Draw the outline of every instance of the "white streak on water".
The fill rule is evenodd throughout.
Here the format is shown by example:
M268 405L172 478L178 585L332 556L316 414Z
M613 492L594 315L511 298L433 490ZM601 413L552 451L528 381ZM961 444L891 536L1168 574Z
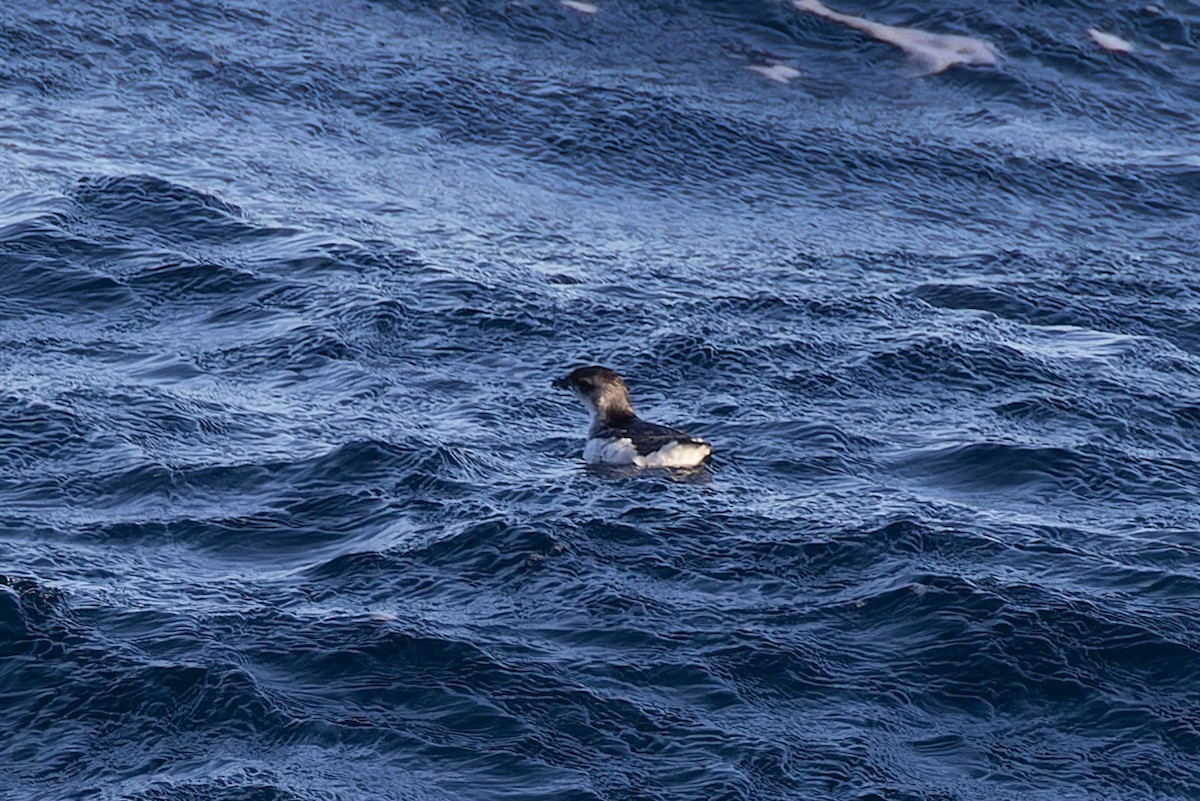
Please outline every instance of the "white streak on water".
M930 74L937 74L957 64L980 65L995 65L999 55L994 46L986 41L966 36L937 34L912 28L897 27L838 12L828 7L818 0L792 0L796 8L864 32L880 41L893 45L927 67Z
M1107 51L1112 52L1129 54L1133 52L1134 48L1131 43L1115 35L1102 32L1094 28L1089 28L1087 32L1091 38L1098 46Z
M773 81L785 84L801 76L800 70L790 66L782 64L775 64L773 65L749 65L749 69L760 74Z
M599 7L591 3L585 2L581 0L560 0L562 6L582 14L591 15L598 13Z

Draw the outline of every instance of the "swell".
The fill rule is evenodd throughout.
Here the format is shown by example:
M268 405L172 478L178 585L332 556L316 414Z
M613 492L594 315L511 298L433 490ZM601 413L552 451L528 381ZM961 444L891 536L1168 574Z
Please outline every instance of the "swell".
M977 310L992 313L1009 320L1036 326L1070 326L1100 332L1110 332L1132 336L1154 336L1195 354L1197 346L1195 326L1179 319L1181 310L1191 304L1200 290L1188 277L1168 278L1169 269L1138 270L1120 278L1096 276L1091 268L1091 258L1075 259L1076 272L1070 279L1029 281L1016 278L1023 273L1040 273L1035 259L1010 254L999 258L1003 263L994 282L967 284L926 284L915 289L916 296L940 308Z
M931 478L941 486L964 490L1007 492L1018 490L1024 495L1038 498L1069 496L1120 503L1124 498L1136 498L1140 503L1157 499L1184 501L1192 491L1191 475L1195 468L1195 458L1151 458L1093 446L1056 447L1002 442L974 442L933 445L920 451L904 453L899 459L901 470L910 474Z
M413 440L406 443L351 442L322 455L300 460L181 468L147 463L75 484L74 503L87 502L103 522L83 524L79 533L89 540L106 543L177 543L230 558L252 558L270 553L274 559L301 558L344 541L365 541L422 509L434 514L457 498L468 497L482 474L482 462L471 453Z
M889 174L894 193L921 211L961 220L989 220L1000 224L1029 197L1070 216L1081 207L1133 221L1185 215L1195 191L1195 171L1182 166L1118 160L1070 160L1044 152L1015 152L1011 142L961 141L933 130L914 131L924 144L920 151L879 140L866 147L859 129L818 123L815 132L796 133L793 113L759 114L752 120L721 111L700 94L646 91L644 87L581 80L562 75L562 51L509 41L509 47L530 47L528 67L480 65L443 57L427 68L424 61L394 56L351 67L327 55L267 68L250 66L254 59L208 57L209 65L197 71L194 47L181 49L179 32L169 31L150 50L202 96L216 85L215 98L250 98L288 110L297 106L318 112L332 102L366 118L408 130L435 130L450 143L495 148L542 166L553 166L566 180L632 186L657 196L686 189L698 203L713 185L746 204L810 203L815 197L834 207L882 191L871 175ZM812 21L744 8L734 13L744 49L764 48L754 37L765 28L787 27L786 45L793 50L819 37ZM719 56L729 35L730 15L708 12L683 15L717 66L734 67ZM509 10L500 15L509 34L517 20L538 20L577 45L583 30L568 14ZM116 204L99 199L100 217L128 215L138 207L134 195L154 189L143 183L130 195L128 187L91 187L80 193L85 203L113 188L128 193ZM624 50L635 63L646 59L642 48L622 46L623 39L640 35L631 18L624 36L607 35L587 47ZM214 223L189 221L191 238L229 236L229 222ZM473 27L488 27L493 11L472 4L457 10ZM1101 86L1089 84L1091 114L1104 123L1103 107L1112 104ZM1018 32L990 14L974 14L988 27L1009 37ZM278 33L291 47L321 52L290 30ZM80 51L92 49L79 29L63 31ZM1038 84L1017 70L993 82ZM1079 92L1074 87L1058 91L1047 105L1061 105ZM176 223L158 208L148 220L169 228ZM196 212L204 217L220 209L200 204ZM1147 111L1140 106L1125 116L1135 121ZM204 15L190 6L183 17ZM36 64L54 63L47 53ZM388 16L395 25L405 15ZM142 227L153 235L157 224ZM1169 24L1170 14L1155 24ZM695 64L680 66L690 74Z

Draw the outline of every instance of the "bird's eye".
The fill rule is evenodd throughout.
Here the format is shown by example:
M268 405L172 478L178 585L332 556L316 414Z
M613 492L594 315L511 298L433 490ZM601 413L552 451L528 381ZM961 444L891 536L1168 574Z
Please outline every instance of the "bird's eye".
M592 381L585 379L580 381L580 386L582 389L589 390L592 388Z

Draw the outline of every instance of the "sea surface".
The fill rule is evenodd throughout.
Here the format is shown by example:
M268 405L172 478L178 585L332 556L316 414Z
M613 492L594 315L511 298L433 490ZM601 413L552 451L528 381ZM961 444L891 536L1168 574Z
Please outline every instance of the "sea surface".
M895 46L777 0L594 0L596 5L522 0L9 0L0 10L0 791L2 801L659 800L1051 801L1200 799L1200 7L1194 1L830 0L837 10L887 24L990 41L999 62L930 73ZM550 381L590 362L621 371L642 416L710 439L715 456L703 471L604 471L582 464L587 412ZM1132 53L1104 50L1087 29L1122 37Z

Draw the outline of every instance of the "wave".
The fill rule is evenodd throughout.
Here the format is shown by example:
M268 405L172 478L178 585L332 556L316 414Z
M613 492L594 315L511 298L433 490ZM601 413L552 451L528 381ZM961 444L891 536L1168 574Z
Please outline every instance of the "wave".
M264 229L246 222L241 209L212 195L150 175L119 175L105 177L80 179L73 196L78 208L78 221L103 237L107 226L136 232L144 239L179 243L227 243L255 237L276 235L277 231Z
M1197 446L1196 280L1193 10L1080 1L1021 8L961 2L832 6L890 27L992 41L997 64L921 75L885 44L782 2L540 4L382 0L358 6L275 0L263 9L67 0L51 13L16 4L0 23L5 195L0 201L0 380L0 677L8 723L0 749L0 797L486 799L1197 798ZM590 471L580 461L587 415L548 383L575 359L609 364L628 376L639 412L712 438L718 453L701 476ZM1134 52L1105 52L1087 29L1118 34Z
M962 491L1005 492L1019 490L1023 497L1034 499L1072 496L1084 499L1103 499L1119 503L1123 499L1184 499L1190 492L1189 474L1195 462L1190 458L1152 459L1090 446L1056 447L1004 442L969 442L937 445L904 453L899 460L903 471L911 475L932 478L938 485Z

